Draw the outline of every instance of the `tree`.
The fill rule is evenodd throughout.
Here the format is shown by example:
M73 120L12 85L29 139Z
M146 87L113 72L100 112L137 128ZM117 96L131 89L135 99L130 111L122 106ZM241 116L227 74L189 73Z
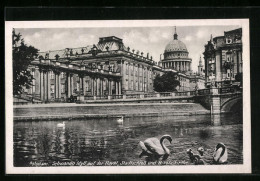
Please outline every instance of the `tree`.
M238 82L240 82L240 86L244 85L243 84L243 74L241 72L237 73L237 75L235 76L235 80Z
M28 46L25 44L21 34L20 33L16 34L14 29L13 28L12 37L12 48L13 58L12 56L13 64L13 94L15 95L19 95L22 91L24 87L29 88L32 84L32 80L33 78L29 69L28 68L31 62L37 55L39 50L35 48L32 46Z
M161 76L159 75L156 76L154 80L154 90L158 92L169 92L176 91L177 86L180 86L180 83L178 79L177 81L177 73L171 72L167 72Z

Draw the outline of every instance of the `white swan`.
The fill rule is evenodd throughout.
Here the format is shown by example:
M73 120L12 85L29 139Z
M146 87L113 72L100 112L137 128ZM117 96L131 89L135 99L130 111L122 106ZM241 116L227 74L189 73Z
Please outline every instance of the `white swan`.
M213 156L213 163L218 164L222 164L227 163L228 155L227 149L225 145L222 143L218 143L215 148ZM198 150L199 153L203 158L208 158L207 160L212 160L212 156L211 155L209 159L209 156L205 157L204 157L204 153L205 151L203 147L199 147Z
M160 140L156 138L149 138L144 141L145 142L140 141L139 144L142 149L142 153L138 156L141 157L145 155L148 156L154 156L158 159L162 156L163 156L163 160L166 160L168 157L170 153L170 151L164 144L164 139L167 139L171 144L172 140L172 139L170 135L163 135Z
M124 120L123 121L124 117L122 115L118 120L117 118L117 123L120 124L122 124Z
M221 163L226 163L228 158L228 154L226 146L222 143L218 143L215 148L215 151L213 155L213 161L216 163L223 164Z
M58 122L57 127L62 128L66 127L65 126L65 121L61 122L63 123L59 123Z

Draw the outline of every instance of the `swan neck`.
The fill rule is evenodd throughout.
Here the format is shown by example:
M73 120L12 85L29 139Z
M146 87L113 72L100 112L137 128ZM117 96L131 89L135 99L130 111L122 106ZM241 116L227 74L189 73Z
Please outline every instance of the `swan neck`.
M160 139L160 143L164 151L166 152L166 145L165 147L163 140L164 142L165 137L163 137Z
M219 161L222 156L224 155L226 147L225 149L225 146L221 145L220 148L222 148L222 150L220 155L217 161Z

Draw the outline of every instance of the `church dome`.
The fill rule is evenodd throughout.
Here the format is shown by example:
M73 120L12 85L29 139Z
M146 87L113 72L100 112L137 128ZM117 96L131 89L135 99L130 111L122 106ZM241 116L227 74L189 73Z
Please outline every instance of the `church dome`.
M181 52L179 51L184 52L188 52L185 44L181 41L177 39L175 39L171 41L166 45L165 49L165 53L170 52L176 52L174 51Z
M161 60L161 64L163 68L176 70L177 71L185 73L189 73L191 69L191 65L192 59L188 57L189 53L186 46L182 41L178 40L178 36L176 32L176 26L175 28L175 32L173 36L173 38L166 46L164 52L164 59Z

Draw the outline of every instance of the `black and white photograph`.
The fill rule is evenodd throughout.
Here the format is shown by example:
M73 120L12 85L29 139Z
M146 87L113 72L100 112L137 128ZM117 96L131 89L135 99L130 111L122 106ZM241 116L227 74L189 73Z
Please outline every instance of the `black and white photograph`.
M8 173L51 173L89 174L96 173L240 173L251 173L250 87L249 19L222 19L220 20L144 20L62 21L22 21L18 22L6 21L5 35L6 43L6 116L6 165Z

